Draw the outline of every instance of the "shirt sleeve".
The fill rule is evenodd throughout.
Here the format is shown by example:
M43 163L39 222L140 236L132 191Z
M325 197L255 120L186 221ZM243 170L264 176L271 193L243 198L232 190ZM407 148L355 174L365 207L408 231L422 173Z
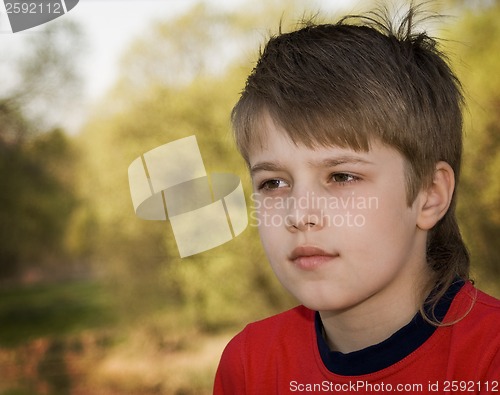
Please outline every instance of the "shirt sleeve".
M244 359L245 333L241 332L230 341L226 347L221 357L215 378L213 395L232 395L236 394L241 395L246 395L245 374Z

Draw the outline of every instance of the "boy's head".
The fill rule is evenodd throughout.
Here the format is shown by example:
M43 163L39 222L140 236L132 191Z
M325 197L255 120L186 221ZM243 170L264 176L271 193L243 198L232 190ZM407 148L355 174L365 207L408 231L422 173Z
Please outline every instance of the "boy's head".
M436 42L423 33L411 34L411 17L396 34L384 30L384 25L366 19L360 21L372 23L363 25L348 24L349 19L345 18L334 25L308 25L297 31L279 35L270 39L250 77L232 116L238 147L246 160L251 146L259 143L259 124L266 112L285 130L293 141L308 146L333 145L367 151L372 141L377 140L397 149L407 160L408 204L412 203L417 192L432 180L434 164L441 160L449 162L458 178L462 146L462 120L461 111L462 97L459 83L436 47Z
M436 164L442 160L452 167L457 182L459 177L462 147L462 97L460 85L433 39L423 33L413 33L414 8L410 10L397 29L374 14L366 17L347 17L334 24L315 25L310 23L296 31L275 36L269 40L248 80L240 99L233 110L232 117L237 146L248 163L250 151L260 148L265 138L264 120L268 117L296 144L312 148L334 146L366 153L375 142L395 149L403 156L405 164L406 204L411 207L419 191L432 184ZM427 245L427 260L434 271L437 283L449 283L456 276L468 277L468 256L456 223L453 197L450 209L429 234Z

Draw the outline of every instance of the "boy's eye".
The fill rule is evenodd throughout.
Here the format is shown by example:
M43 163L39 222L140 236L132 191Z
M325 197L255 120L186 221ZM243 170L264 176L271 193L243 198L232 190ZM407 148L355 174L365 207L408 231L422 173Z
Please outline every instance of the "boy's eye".
M288 185L285 181L278 179L270 179L272 180L267 180L261 183L258 188L260 190L275 190L280 188L287 187Z
M340 184L345 184L355 182L359 180L359 178L351 174L347 173L333 173L331 177L334 182Z

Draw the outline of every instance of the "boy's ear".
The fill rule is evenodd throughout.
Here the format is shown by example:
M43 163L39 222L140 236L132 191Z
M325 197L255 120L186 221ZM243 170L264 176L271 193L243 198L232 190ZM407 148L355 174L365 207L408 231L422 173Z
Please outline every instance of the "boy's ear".
M417 220L417 226L423 230L430 230L446 213L451 203L455 185L455 180L454 171L447 162L441 161L436 164L432 184L427 188L421 191L420 211Z

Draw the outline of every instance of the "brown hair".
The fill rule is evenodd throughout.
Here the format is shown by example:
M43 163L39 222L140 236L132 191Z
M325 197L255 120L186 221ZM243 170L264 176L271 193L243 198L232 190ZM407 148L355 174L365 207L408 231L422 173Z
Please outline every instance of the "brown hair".
M437 161L446 161L453 169L458 184L462 149L462 111L463 97L459 81L449 67L445 55L437 48L437 41L424 32L413 32L418 7L412 6L396 27L391 23L387 12L373 12L364 16L348 16L333 24L315 24L309 21L296 31L279 34L269 39L255 67L249 76L241 96L232 113L232 120L237 147L248 163L248 151L260 142L261 124L264 114L268 114L288 135L294 142L310 147L334 145L364 151L369 150L371 140L378 140L398 150L406 158L407 202L410 206L421 189L431 184ZM429 314L423 315L431 321L436 321L433 311L436 303L456 278L469 279L469 255L461 236L455 216L456 193L449 209L428 235L427 260L435 275L433 279L434 291Z

